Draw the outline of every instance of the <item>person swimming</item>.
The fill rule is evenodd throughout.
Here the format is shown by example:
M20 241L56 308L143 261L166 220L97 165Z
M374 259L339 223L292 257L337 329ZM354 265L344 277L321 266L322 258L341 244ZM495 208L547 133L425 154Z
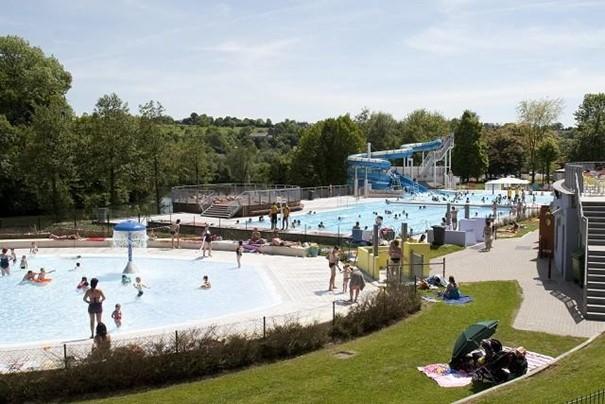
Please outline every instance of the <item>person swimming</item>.
M207 275L204 275L203 278L203 282L201 286L199 287L202 289L209 289L211 288L211 284Z
M140 277L136 277L135 279L135 283L133 285L134 288L138 290L137 297L141 297L144 294L143 289L149 289L149 287L143 283L141 278Z
M126 285L131 283L131 279L126 274L122 274L121 281L122 285Z
M31 282L35 280L37 274L32 271L33 270L28 270L26 274L24 276L22 280L22 282L26 282L29 281Z
M79 283L76 288L78 290L86 290L89 288L89 284L87 278L88 277L82 277L80 282Z
M47 278L46 279L46 275L50 273L55 272L55 270L47 271L43 268L41 268L40 271L37 276L37 281L44 282L44 281L48 281L51 279Z

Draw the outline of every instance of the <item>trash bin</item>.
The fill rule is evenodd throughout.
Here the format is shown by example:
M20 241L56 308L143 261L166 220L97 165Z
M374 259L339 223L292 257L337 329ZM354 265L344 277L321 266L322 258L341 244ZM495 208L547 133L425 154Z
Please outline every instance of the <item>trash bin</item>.
M308 200L313 200L315 195L315 191L313 190L309 190L308 193Z
M445 227L437 225L433 225L435 226L432 226L433 232L433 243L431 243L435 246L440 246L444 245L445 241Z
M584 252L581 250L576 250L572 255L572 268L573 280L578 283L583 288L584 280Z
M313 246L309 246L307 250L307 256L310 257L317 257L319 254L319 246L315 245L311 245Z

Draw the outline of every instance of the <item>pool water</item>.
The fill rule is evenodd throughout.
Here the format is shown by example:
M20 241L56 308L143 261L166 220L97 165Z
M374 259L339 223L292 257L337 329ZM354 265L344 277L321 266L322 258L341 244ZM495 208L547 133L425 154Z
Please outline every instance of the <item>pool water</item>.
M36 271L42 266L47 270L57 270L46 277L54 279L47 284L19 284L25 272L16 266L11 268L11 276L0 278L0 345L28 343L39 341L63 341L71 339L87 338L90 333L87 306L83 301L83 293L77 291L76 287L82 276L99 278L98 288L103 291L107 299L103 305L103 320L112 334L191 324L197 321L215 319L221 316L272 306L280 301L270 282L260 270L252 266L244 266L239 270L234 263L189 259L136 257L135 261L144 283L150 287L141 298L136 298L137 290L131 285L122 286L121 274L126 262L125 257L100 256L67 257L39 256L29 257L29 269ZM117 331L111 316L116 302L122 305L122 327ZM200 289L203 275L208 275L213 288L206 290ZM80 262L81 268L72 272L76 262Z
M454 201L454 193L446 191L440 192L428 192L400 198L397 203L387 204L384 199L369 200L363 199L335 209L316 211L311 215L307 209L291 215L290 222L296 219L302 222L293 230L299 232L314 232L321 231L349 235L356 222L360 223L361 228L371 230L377 215L383 216L383 226L399 230L403 222L408 222L408 229L412 229L413 234L421 234L434 225L440 224L446 212L446 203ZM486 217L493 213L491 204L497 193L492 196L492 192L474 191L468 195L470 204L486 204L486 207L470 207L470 217ZM553 198L550 193L536 194L536 204L549 204ZM252 222L246 223L247 227L256 226L263 228L271 227L268 217L262 223L256 218ZM510 208L498 208L499 216L510 214ZM459 220L464 218L464 206L457 206ZM441 203L437 205L433 204L432 197L437 197ZM426 202L426 208L419 209L418 202ZM467 197L466 195L456 203L464 203ZM532 203L531 197L527 196L528 204ZM395 202L395 197L389 199ZM324 227L319 227L321 222ZM506 191L501 194L506 195Z

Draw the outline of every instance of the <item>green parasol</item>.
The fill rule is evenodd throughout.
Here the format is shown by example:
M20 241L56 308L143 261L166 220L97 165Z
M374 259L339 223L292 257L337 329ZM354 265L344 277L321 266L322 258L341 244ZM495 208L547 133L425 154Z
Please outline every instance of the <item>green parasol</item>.
M457 339L454 346L452 356L452 361L462 357L479 347L482 340L491 337L495 332L498 325L498 320L492 320L490 321L486 321L475 323L464 330Z

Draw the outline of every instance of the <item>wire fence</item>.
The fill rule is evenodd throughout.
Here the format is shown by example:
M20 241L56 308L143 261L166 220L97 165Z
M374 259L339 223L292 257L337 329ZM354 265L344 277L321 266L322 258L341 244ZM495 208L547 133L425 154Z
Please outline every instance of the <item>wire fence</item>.
M605 389L602 389L591 393L587 395L581 396L574 399L566 402L568 404L605 404Z
M171 329L137 336L124 336L114 335L106 349L110 347L112 351L126 350L147 355L155 355L184 352L199 347L200 341L218 341L233 335L250 339L265 338L269 332L277 327L295 323L305 324L334 322L337 315L345 315L350 306L346 300L342 299L319 305L309 309L281 314L252 318L226 323L221 323ZM0 374L57 369L72 367L98 359L105 347L97 347L92 339L81 339L67 342L15 348L0 348Z

